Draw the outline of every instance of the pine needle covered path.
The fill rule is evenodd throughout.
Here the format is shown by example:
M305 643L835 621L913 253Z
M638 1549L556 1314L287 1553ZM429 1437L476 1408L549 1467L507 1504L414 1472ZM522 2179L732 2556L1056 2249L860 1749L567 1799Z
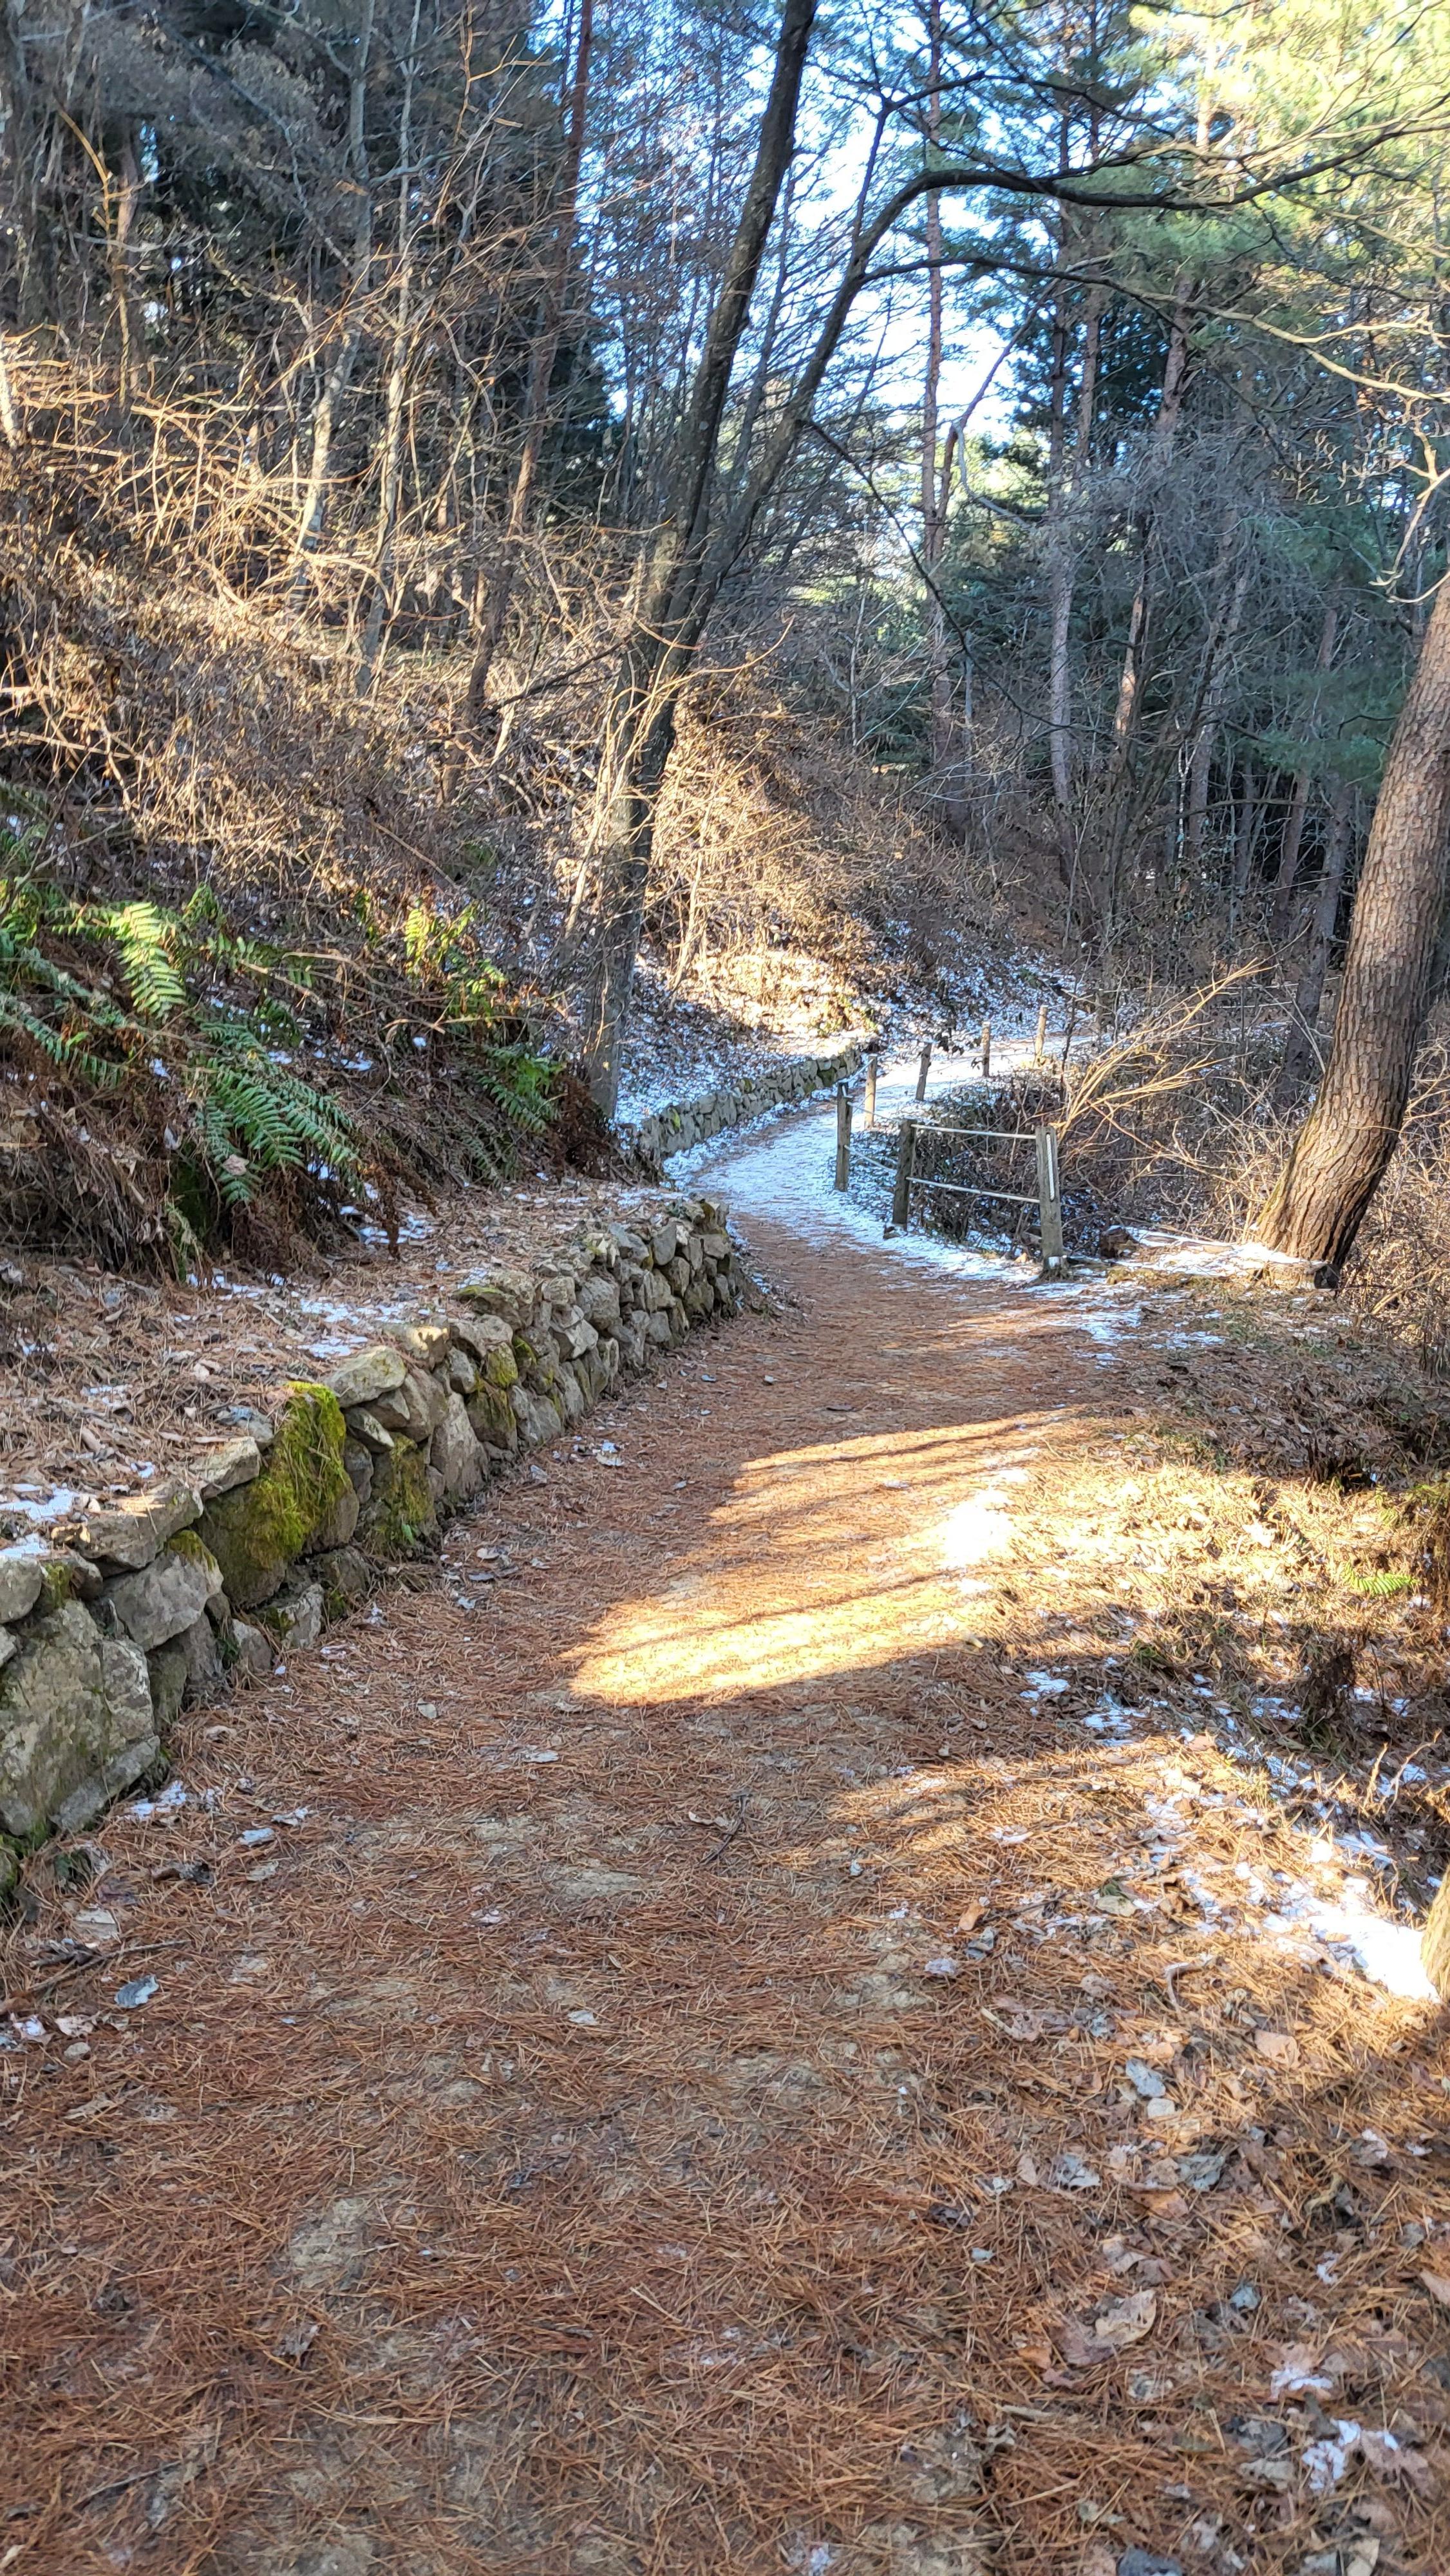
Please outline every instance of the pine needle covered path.
M444 1567L260 1689L186 1721L176 1764L186 1801L105 1820L101 1878L27 1933L26 1976L43 2036L8 2060L2 2280L10 2367L0 2565L26 2576L134 2568L235 2576L775 2576L1149 2576L1149 2570L1428 2571L1450 2564L1445 2424L1450 2382L1450 2063L1434 2008L1373 1986L1309 1922L1314 1841L1200 1730L1210 1705L1186 1672L1133 1680L1112 1612L1115 1567L1082 1573L1084 1461L1122 1436L1116 1373L1072 1303L903 1264L886 1249L750 1213L757 1144L713 1166L781 1297L681 1356L449 1538ZM101 1968L34 1967L38 1934L110 1945Z

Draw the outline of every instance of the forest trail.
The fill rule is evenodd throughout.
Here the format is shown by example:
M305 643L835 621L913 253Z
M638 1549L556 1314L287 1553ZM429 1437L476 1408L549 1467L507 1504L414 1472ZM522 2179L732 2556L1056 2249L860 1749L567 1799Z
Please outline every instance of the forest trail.
M1291 1827L1253 1817L1230 1765L1165 1706L1126 1704L1106 1640L1072 1639L1010 1557L1014 1495L1070 1466L1114 1402L1101 1331L1081 1306L992 1275L970 1280L790 1217L780 1158L830 1149L819 1114L743 1142L709 1167L779 1295L691 1348L448 1537L444 1569L252 1694L183 1727L184 1805L106 1819L101 1891L125 1945L45 2007L95 2017L127 1978L154 1975L155 1994L90 2031L85 2059L47 2047L6 2141L9 2335L21 2362L0 2566L24 2576L122 2567L254 2576L768 2576L1148 2576L1152 2569L1369 2571L1444 2565L1434 2307L1421 2285L1447 2085L1435 2017L1264 1936L1243 1892Z

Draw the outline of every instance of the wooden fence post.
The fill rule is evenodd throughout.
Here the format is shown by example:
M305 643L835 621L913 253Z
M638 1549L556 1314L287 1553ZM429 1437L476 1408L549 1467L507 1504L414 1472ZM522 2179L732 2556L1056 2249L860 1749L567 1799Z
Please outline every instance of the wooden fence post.
M865 1104L865 1124L867 1129L874 1132L876 1125L876 1094L878 1074L878 1057L873 1053L867 1058Z
M924 1101L932 1056L932 1048L929 1040L924 1046L921 1052L914 1099L919 1103Z
M991 1041L991 1027L990 1020L984 1020L981 1033L981 1072L983 1080L990 1079Z
M1041 1250L1045 1274L1056 1275L1062 1271L1065 1259L1062 1223L1057 1133L1051 1126L1039 1126L1036 1131L1036 1156L1040 1215Z
M1046 1046L1047 1009L1045 1003L1040 1006L1037 1019L1034 1060L1038 1065L1044 1062Z
M852 1127L852 1104L845 1085L840 1085L836 1094L837 1130L834 1186L839 1191L847 1191L849 1184L851 1131Z
M892 1224L897 1231L906 1232L909 1226L910 1192L914 1159L916 1126L911 1119L902 1119L892 1206Z

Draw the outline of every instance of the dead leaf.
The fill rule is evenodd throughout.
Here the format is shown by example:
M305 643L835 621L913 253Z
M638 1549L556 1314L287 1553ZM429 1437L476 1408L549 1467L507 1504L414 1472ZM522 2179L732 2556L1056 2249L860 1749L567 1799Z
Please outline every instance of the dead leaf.
M81 2102L63 2115L67 2123L78 2125L100 2116L117 2107L120 2097L102 2094Z
M1255 2032L1255 2047L1259 2054L1275 2065L1291 2067L1298 2065L1300 2054L1298 2043L1291 2033L1261 2028Z
M1032 2006L1017 1997L994 1997L992 2006L983 2008L985 2016L1013 2038L1022 2041L1035 2041L1049 2033L1062 2033L1070 2027L1067 2017L1059 2012Z
M1418 2275L1421 2284L1439 2304L1450 2307L1450 2276L1426 2270Z
M1157 2301L1155 2291L1150 2288L1104 2304L1089 2321L1069 2319L1053 2329L1062 2358L1075 2368L1091 2368L1114 2358L1120 2352L1146 2338L1157 2320Z
M1095 2339L1113 2352L1141 2341L1152 2330L1157 2318L1156 2292L1148 2289L1108 2303L1093 2317L1092 2328Z
M1147 2184L1130 2185L1139 2196L1150 2204L1152 2216L1157 2220L1174 2221L1190 2216L1190 2204L1181 2193L1171 2190L1158 2190Z
M965 1935L975 1930L985 1917L989 1909L984 1900L973 1900L963 1908L954 1927L957 1933Z

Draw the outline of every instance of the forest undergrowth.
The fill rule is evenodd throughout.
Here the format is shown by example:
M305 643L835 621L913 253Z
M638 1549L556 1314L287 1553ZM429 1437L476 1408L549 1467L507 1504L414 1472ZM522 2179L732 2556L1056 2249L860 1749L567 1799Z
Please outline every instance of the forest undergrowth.
M144 493L73 387L57 384L48 443L0 456L1 610L13 687L0 822L9 827L0 908L0 1221L15 1244L186 1272L220 1246L270 1267L367 1224L393 1230L401 1201L538 1168L621 1168L573 1065L577 1009L567 915L598 728L597 662L473 744L450 731L465 651L415 656L399 686L359 695L349 645L246 578L255 531L182 498L202 459L158 436ZM770 1037L792 1013L808 1040L861 1021L869 992L902 979L948 1008L942 964L964 946L966 868L847 747L813 733L763 676L710 674L685 707L657 843L647 936L662 1004L693 994L713 1035Z

